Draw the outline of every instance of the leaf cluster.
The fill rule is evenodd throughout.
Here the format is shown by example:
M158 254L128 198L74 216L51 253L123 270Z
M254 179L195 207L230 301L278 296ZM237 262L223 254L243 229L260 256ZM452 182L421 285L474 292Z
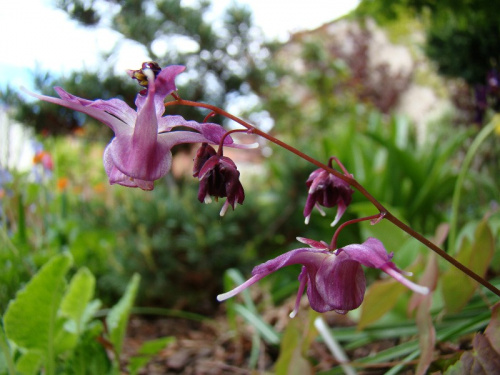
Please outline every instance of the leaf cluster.
M72 257L68 254L61 254L53 257L39 270L9 304L3 318L3 324L0 328L0 373L12 375L19 374L118 374L121 366L120 356L128 320L139 286L139 275L133 275L122 298L109 311L104 321L99 320L95 316L101 306L101 301L94 299L95 277L86 267L78 269L67 284L66 279L73 262ZM148 362L143 360L139 363L134 364L134 374ZM157 352L146 351L148 358ZM156 345L156 351L163 347ZM162 344L167 345L163 339Z
M428 57L437 64L439 72L445 76L455 78L463 78L469 85L485 84L487 73L494 68L498 68L500 61L500 41L498 37L500 29L496 12L498 6L495 2L484 0L437 1L431 0L363 0L356 12L360 15L375 17L380 23L386 23L408 14L419 17L425 22L427 38L424 50Z

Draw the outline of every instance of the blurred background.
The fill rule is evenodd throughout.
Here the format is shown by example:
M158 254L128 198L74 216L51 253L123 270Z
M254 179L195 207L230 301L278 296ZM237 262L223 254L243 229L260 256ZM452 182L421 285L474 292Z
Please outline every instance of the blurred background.
M1 240L0 307L3 311L17 292L51 256L70 251L77 267L87 266L96 277L98 296L106 305L115 302L123 293L134 272L142 275L136 306L168 308L214 316L221 310L214 297L223 290L223 274L232 267L248 276L253 266L298 246L295 237L300 236L329 242L334 231L329 227L336 209L327 210L327 219L314 212L309 225L305 227L302 212L307 194L305 181L314 168L299 158L262 141L257 150L230 152L240 171L246 194L245 204L219 218L220 203L204 205L197 201L197 181L190 176L194 150L183 146L174 150L173 171L147 192L109 185L102 164L102 152L113 135L107 127L82 114L44 102L34 101L19 90L21 86L53 97L53 86L61 86L71 94L90 99L121 98L132 106L139 87L123 71L140 67L143 61L156 61L162 66L181 63L188 68L176 81L182 98L220 106L323 162L335 155L369 192L416 230L431 238L440 224L450 223L450 234L443 246L451 253L457 253L464 237L473 236L479 221L488 219L495 249L498 244L500 221L499 209L499 126L477 148L459 189L461 195L458 204L453 203L461 166L473 142L499 109L500 24L497 19L496 2L483 0L465 1L392 0L312 1L291 6L285 1L63 0L4 3L0 17L0 154L0 208ZM378 236L395 256L397 265L422 271L429 252L392 225L348 226L339 238L339 246L362 242L369 236ZM298 269L290 267L264 280L262 287L267 306L279 306L295 297ZM375 210L356 192L345 219L371 215ZM170 107L166 110L201 122L207 112L185 107ZM487 272L492 279L500 273L500 260L491 248ZM222 118L214 117L213 121L234 126ZM374 271L367 276L374 281L379 275Z

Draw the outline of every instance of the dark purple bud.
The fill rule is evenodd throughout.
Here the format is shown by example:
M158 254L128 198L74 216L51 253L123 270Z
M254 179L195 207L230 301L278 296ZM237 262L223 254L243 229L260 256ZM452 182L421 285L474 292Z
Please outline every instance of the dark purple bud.
M306 183L309 190L307 199L303 214L304 214L306 224L309 222L310 216L313 209L315 206L324 216L324 212L322 211L320 206L329 208L337 206L338 207L337 214L331 225L333 226L339 221L352 199L353 190L348 183L322 169L318 169L311 173Z
M193 172L193 177L198 177L199 173L203 166L212 156L216 155L216 152L214 148L207 143L203 143L199 149L198 150L194 159Z
M234 209L235 203L243 204L244 198L244 190L239 180L239 172L235 164L230 158L217 155L213 155L205 162L197 174L200 181L198 196L200 202L211 203L211 196L216 198L223 197L227 197L219 215L223 216L230 205ZM206 152L202 150L202 155Z
M491 93L496 93L499 91L500 85L500 76L499 72L495 69L492 69L492 70L488 72L487 79L487 85L490 92Z

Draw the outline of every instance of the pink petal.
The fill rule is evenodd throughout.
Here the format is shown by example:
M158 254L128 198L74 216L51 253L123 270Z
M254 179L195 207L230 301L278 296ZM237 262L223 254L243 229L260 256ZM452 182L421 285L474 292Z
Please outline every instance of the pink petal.
M308 291L308 296L310 301L311 307L317 311L322 312L334 310L342 312L353 310L360 306L363 300L366 286L365 277L361 265L357 262L351 259L345 253L338 256L332 255L324 261L316 273L315 280L311 280L311 287Z
M68 93L61 88L57 87L55 89L62 98L61 99L53 97L33 93L23 88L22 89L25 93L41 100L55 104L81 112L86 114L96 119L111 128L115 133L120 131L122 129L131 126L123 121L108 113L98 107L96 108L90 105L94 102L77 97Z
M328 250L330 246L323 241L321 241L321 242L306 238L302 237L297 237L296 239L300 242L308 245L312 248L320 250Z

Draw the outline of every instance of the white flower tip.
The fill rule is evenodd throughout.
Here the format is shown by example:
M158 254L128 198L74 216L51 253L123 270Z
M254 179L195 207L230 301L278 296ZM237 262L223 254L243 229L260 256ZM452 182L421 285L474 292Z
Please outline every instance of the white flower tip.
M225 293L224 293L217 295L216 299L220 302L224 301L236 295L243 289L240 284L240 286Z
M147 69L142 69L142 71L147 77L148 81L154 81L155 79L155 75L151 68L145 68Z
M320 213L322 217L326 216L326 214L324 210L322 209L321 208L317 203L315 206Z
M227 200L226 200L220 212L220 216L223 217L227 211L228 207L230 206Z
M310 220L310 216L309 214L306 218L305 216L305 224L308 225Z
M228 293L224 293L224 294L217 295L216 299L218 299L216 300L220 302L224 301L230 297L226 297L224 296Z
M422 286L415 284L412 288L412 290L423 295L428 295L430 293L430 289L427 287Z
M289 315L289 316L292 320L297 314L297 310L295 308Z
M337 218L330 224L330 227L333 227L339 222L340 218L341 217Z
M259 147L259 143L255 142L254 143L241 145L245 147L243 148L250 149L255 149Z
M207 194L204 199L204 203L207 204L213 203L212 202L212 201L211 197Z

